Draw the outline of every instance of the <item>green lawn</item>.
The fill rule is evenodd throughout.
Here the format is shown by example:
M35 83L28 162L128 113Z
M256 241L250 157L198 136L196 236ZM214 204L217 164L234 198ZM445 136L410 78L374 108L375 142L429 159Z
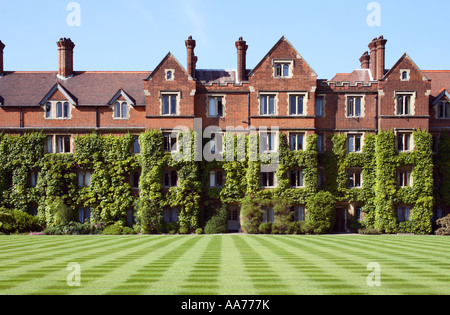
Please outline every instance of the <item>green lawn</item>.
M430 236L373 236L351 235L301 236L230 235L199 236L0 236L0 295L17 294L113 294L204 295L347 294L450 294L450 238ZM70 287L66 280L71 271L66 268L71 262L78 263L81 268L81 287ZM366 279L372 271L367 269L368 263L378 263L381 269L381 287L370 287Z

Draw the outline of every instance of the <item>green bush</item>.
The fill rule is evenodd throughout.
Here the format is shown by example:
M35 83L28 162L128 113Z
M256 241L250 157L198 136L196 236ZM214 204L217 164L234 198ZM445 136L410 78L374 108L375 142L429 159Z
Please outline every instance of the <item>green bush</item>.
M0 232L6 234L21 233L41 231L42 227L40 226L37 218L22 211L18 210L12 210L1 208L0 211Z
M365 228L363 229L359 229L358 232L359 234L368 235L381 235L382 233L378 229L374 228Z
M123 227L118 224L113 224L115 225L110 225L108 226L104 229L102 234L105 235L122 235L123 233Z
M438 219L436 223L440 226L442 227L435 232L436 234L437 235L450 235L450 215L446 216L446 217Z
M205 228L205 234L220 234L227 233L228 231L227 211L227 207L228 206L224 205L207 221Z
M130 235L135 234L135 230L134 232L133 228L127 227L123 227L122 231L122 235Z
M258 229L260 234L271 234L272 232L272 224L271 222L268 222L260 224L259 229Z
M308 213L306 219L305 227L310 234L324 234L329 233L332 229L334 224L335 216L335 205L336 201L334 197L331 193L327 192L319 192L308 200L306 208L308 209Z
M60 227L59 227L53 226L55 227L47 227L43 232L44 235L63 235L63 232Z

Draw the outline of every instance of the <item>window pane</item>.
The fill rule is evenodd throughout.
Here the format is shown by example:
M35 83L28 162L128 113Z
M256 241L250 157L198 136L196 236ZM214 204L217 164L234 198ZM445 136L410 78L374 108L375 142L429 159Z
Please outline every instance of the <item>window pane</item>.
M298 179L297 186L299 187L303 187L303 171L299 171L298 174Z
M215 187L216 185L216 176L215 172L210 172L210 187Z
M354 152L355 150L354 142L355 140L354 136L349 136L348 139L349 145L348 143L349 147L349 152Z
M323 150L323 139L322 135L318 135L317 138L317 148L319 153L321 153Z
M66 102L64 104L64 118L69 118L69 104L70 103Z
M268 173L268 181L269 187L273 187L274 185L274 174L275 173L272 172Z
M412 210L408 207L405 207L404 216L405 221L410 221L410 210Z
M347 112L348 117L352 117L353 115L354 104L354 100L353 98L349 98L348 101L348 114Z
M49 101L46 105L46 118L51 118L51 107L52 107L50 102Z
M303 150L303 134L298 134L297 137L298 141L297 139L297 149L299 150Z
M267 101L268 97L264 96L265 97L261 97L261 115L267 115L268 106Z
M78 173L78 187L84 187L84 174L82 173Z
M290 115L296 115L297 113L297 98L295 96L291 96L290 99Z
M209 105L209 116L217 116L216 109L216 102L214 98L210 98Z
M133 152L137 154L140 153L140 150L139 137L134 137L133 148Z
M127 118L128 116L128 104L125 102L123 102L122 105L122 114L121 118Z
M136 172L133 175L133 188L139 188L140 177L140 173Z
M177 178L177 173L176 171L172 171L170 175L171 179L171 185L172 187L176 187L177 186L178 176Z
M277 65L276 68L276 76L280 77L282 74L282 67L281 65Z
M398 207L397 210L398 220L399 222L403 222L404 220L404 211L403 207Z
M169 209L165 209L164 212L164 221L165 223L169 223L170 221L171 211Z
M63 142L63 138L61 137L57 137L57 153L63 153L63 147L64 143Z
M177 216L178 212L177 207L176 209L175 207L171 209L172 214L171 218L172 222L177 222L178 220Z
M295 187L296 185L296 173L295 171L291 171L290 174L290 185L291 187Z
M297 138L296 134L291 134L290 137L290 149L291 151L295 151L297 147L296 144Z
M177 114L177 98L174 94L173 97L172 95L170 99L171 105L170 114L174 115Z
M59 102L57 104L57 118L62 118L63 116L63 111L62 104L63 103Z
M289 77L289 64L288 66L287 64L283 66L283 76L285 77Z
M170 187L170 174L169 172L165 172L164 175L164 184L163 182L164 187Z
M355 152L357 152L361 151L361 136L355 136Z
M64 137L64 153L70 153L70 137Z
M91 184L91 179L92 173L88 172L85 175L85 184L88 188Z
M219 172L216 173L216 183L218 187L222 187L223 185L223 173L219 171Z
M48 136L47 139L47 153L53 153L53 138L52 136Z
M317 100L316 98L316 116L321 117L323 116L323 100L320 96Z
M403 107L403 98L404 97L400 96L398 98L398 115L402 115L404 114Z
M274 115L275 113L275 99L272 95L270 98L269 96L269 113L270 115Z
M298 99L298 103L297 114L299 115L303 115L303 106L304 100L303 96L299 96Z
M118 102L115 103L114 112L114 117L117 118L121 118L120 111L120 103Z
M217 115L220 117L224 116L223 115L223 105L222 98L219 98L217 101Z
M410 103L411 97L409 96L405 96L405 106L404 113L405 115L409 115L410 111Z
M170 108L169 103L169 96L164 96L163 99L163 115L169 115L170 111L169 113Z
M361 98L356 98L355 107L355 115L356 117L360 117L361 115Z

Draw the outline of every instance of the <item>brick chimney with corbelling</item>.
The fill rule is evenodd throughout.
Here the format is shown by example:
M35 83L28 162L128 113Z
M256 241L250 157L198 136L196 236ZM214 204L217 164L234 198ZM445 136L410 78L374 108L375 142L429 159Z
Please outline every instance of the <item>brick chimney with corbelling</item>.
M366 51L362 56L360 59L361 65L361 69L369 69L370 67L370 57L368 52Z
M375 41L377 40L375 37L369 45L370 53L370 70L374 81L378 80L377 79L377 52L376 45Z
M383 79L383 78L385 74L385 48L387 41L382 37L384 36L380 36L375 42L376 43L377 53L377 79L379 80Z
M236 41L237 55L237 59L238 57L237 64L237 80L238 82L242 82L247 80L246 71L246 55L248 47L248 46L241 36L237 42Z
M70 39L66 38L61 38L57 43L58 47L59 61L59 66L58 77L62 79L66 79L73 76L73 52L75 45Z
M187 71L192 78L195 78L196 64L198 60L198 59L195 55L194 50L196 46L196 42L197 41L193 40L192 36L189 36L188 40L185 41L186 46L187 50Z

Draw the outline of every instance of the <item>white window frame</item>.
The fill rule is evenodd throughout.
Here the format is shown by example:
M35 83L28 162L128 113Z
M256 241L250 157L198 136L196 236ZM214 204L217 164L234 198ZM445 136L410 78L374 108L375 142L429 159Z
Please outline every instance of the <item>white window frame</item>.
M270 131L265 131L267 132L260 131L259 133L260 149L261 153L267 153L278 152L279 141L278 132Z
M439 101L436 105L436 118L439 119L450 119L450 101L449 101L443 100L445 101ZM442 112L442 116L441 114Z
M363 152L364 138L364 134L360 133L350 133L348 134L347 135L347 152L350 153L361 153ZM356 145L356 140L358 136L360 140L359 150L356 150L357 146ZM352 137L354 139L353 142L353 149L352 151L351 145L351 141Z
M361 189L363 186L363 182L362 169L352 168L348 170L348 188L351 189ZM357 185L358 183L358 178L359 180L359 186Z
M177 172L175 169L171 169L169 170L165 170L163 173L163 188L165 188L178 187L179 179ZM174 184L173 173L174 171L176 175L176 180ZM166 174L168 177L169 183L166 182Z
M79 188L88 187L90 187L93 173L90 171L79 171L77 175L77 183Z
M412 184L413 179L412 174L412 168L399 168L396 173L397 177L397 186L400 188L408 187L412 187L413 182Z
M278 115L278 94L276 93L260 93L259 98L258 96L259 106L259 115L262 116L274 116ZM263 99L264 99L267 98L266 104L267 108L267 113L263 114ZM274 110L273 108L273 113L270 113L270 99L273 98L273 104Z
M65 100L58 100L56 101L49 101L45 103L44 108L44 118L47 120L70 120L72 116L72 110L73 106L72 105L69 101ZM58 117L58 107L60 103L61 105L61 117Z
M396 150L399 152L409 152L413 151L414 143L413 137L413 133L411 132L400 131L396 133ZM400 143L400 138L398 137L401 137L401 145L399 145Z
M299 93L288 93L288 97L287 101L288 105L288 116L306 116L307 114L308 94L309 93L303 92ZM296 105L295 108L295 113L291 113L291 102L292 98L295 98ZM299 113L298 108L299 100L300 96L302 99L302 113Z
M164 136L163 145L163 150L166 152L172 152L170 153L178 152L179 150L178 137L178 133L170 132L163 132L163 138ZM166 143L169 147L169 150L167 150ZM173 147L176 146L175 148Z
M263 189L267 189L274 188L277 186L276 181L276 172L272 171L273 172L260 172L260 187ZM272 179L272 184L274 185L270 185L271 179L270 177L274 177ZM266 180L264 180L264 175L262 174L266 174Z
M362 118L364 117L365 109L365 95L354 95L350 94L345 96L346 98L346 109L345 107L346 118ZM356 113L357 105L357 99L360 99L360 111L358 116ZM350 108L350 104L351 100L353 102L352 107L351 114L349 110Z
M225 104L226 106L226 99L225 95L207 95L206 112L207 117L210 118L224 118L226 113L225 108L226 110ZM222 113L223 114L219 115L219 102L221 103L222 109ZM214 108L214 112L212 114L211 107L212 109L212 104ZM214 105L210 102L214 100Z
M165 80L168 81L174 81L175 79L175 69L165 69ZM169 72L171 75L170 79L169 77Z
M408 69L400 69L400 81L405 81L403 82L410 81L410 71L412 70ZM406 72L406 78L403 78L403 76Z
M164 91L160 92L160 110L161 116L167 117L174 116L179 116L180 110L180 105L181 93L179 92L169 92ZM168 107L169 105L168 112L170 113L164 113L165 99L167 96L169 102ZM173 101L172 97L175 97L175 104L171 103L173 102ZM173 106L175 105L175 113L173 113Z
M304 132L291 132L293 133L289 133L289 147L291 151L305 151L306 147L306 133ZM300 134L302 137L302 142L299 147L299 141L298 141ZM292 141L295 136L295 143L292 142Z
M415 112L415 106L416 92L398 91L395 92L395 97L394 101L395 105L395 116L399 116L399 117L403 116L407 117L410 116L414 116ZM399 111L400 107L399 106L399 98L402 97L402 105L401 112ZM406 101L405 101L408 97L409 99L409 107L406 106Z
M222 170L214 170L209 172L209 187L212 188L222 188L224 185L224 171ZM218 183L219 175L220 173L221 179L221 184Z
M305 187L304 170L302 169L294 169L289 171L289 182L290 188L303 188ZM295 184L293 185L292 186L292 182L294 178ZM293 175L294 176L296 177L293 178Z
M263 223L272 223L275 221L275 217L274 208L273 206L264 206L262 207L263 213Z
M116 120L128 120L130 117L130 106L127 101L119 100L115 102L114 102L112 106L113 110L113 119ZM117 112L117 106L119 106L119 110ZM126 108L126 113L124 113L124 108Z

